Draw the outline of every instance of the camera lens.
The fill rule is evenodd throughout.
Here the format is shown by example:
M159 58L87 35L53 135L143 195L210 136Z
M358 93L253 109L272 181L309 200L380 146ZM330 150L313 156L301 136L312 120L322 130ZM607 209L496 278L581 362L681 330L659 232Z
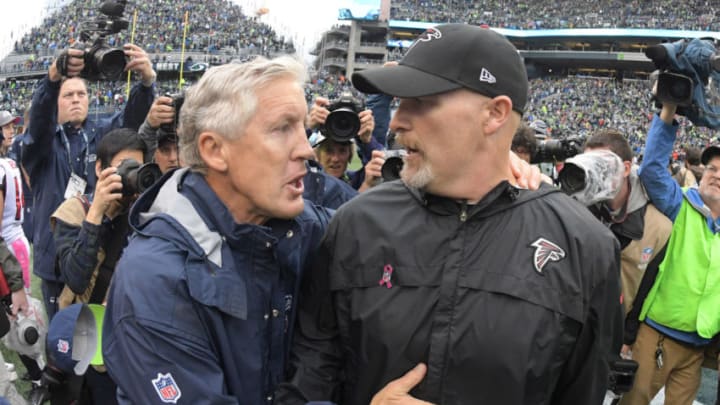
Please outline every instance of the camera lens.
M341 108L330 113L327 118L325 124L330 136L335 140L341 142L346 142L352 140L358 133L360 129L360 120L357 113L347 108Z
M23 332L23 338L26 344L29 345L33 345L38 341L39 337L39 333L37 329L37 328L31 326L26 328Z
M95 65L95 70L107 79L116 79L120 77L124 70L126 62L124 51L116 48L100 47L92 54L92 61Z
M153 163L149 163L144 165L137 170L136 178L137 192L141 193L153 185L162 175L158 165Z
M570 194L583 190L585 187L586 174L584 169L574 164L566 163L562 171L559 172L558 178L561 188L565 193Z
M400 173L403 167L403 161L401 157L391 157L386 159L385 163L381 166L381 174L384 181L391 181L396 180L400 178Z

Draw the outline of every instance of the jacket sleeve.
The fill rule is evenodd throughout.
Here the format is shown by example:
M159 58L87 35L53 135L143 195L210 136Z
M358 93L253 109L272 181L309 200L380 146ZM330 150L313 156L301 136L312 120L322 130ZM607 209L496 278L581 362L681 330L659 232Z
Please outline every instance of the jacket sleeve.
M239 405L237 398L224 394L224 380L222 371L218 366L222 361L212 353L208 343L203 344L194 340L182 331L157 327L137 318L124 318L114 326L112 333L109 338L106 331L104 338L108 340L108 344L104 346L103 356L111 376L118 386L118 397L128 399L127 403L140 404L164 404L156 386L162 377L171 377L176 389L180 392L181 403L211 405Z
M82 222L81 226L75 226L64 222L60 219L56 219L53 234L55 240L57 261L62 280L75 294L82 294L87 289L93 273L98 263L98 252L100 248L100 235L101 225L90 224L86 221Z
M380 143L385 144L386 142L391 116L390 112L391 108L390 108L393 97L383 94L374 94L368 96L366 105L372 110L375 121L375 126L373 132L373 138L377 140Z
M340 373L343 363L338 324L329 279L329 268L331 247L328 241L331 237L326 236L310 272L306 273L303 279L299 300L299 304L289 368L289 378L286 383L280 384L276 396L276 405L303 405L311 401L329 401L336 400L340 387Z
M14 255L9 249L5 241L0 237L0 271L1 269L11 292L15 292L23 288L24 284L23 282L22 269L18 261Z
M648 132L643 160L638 171L639 176L653 204L664 214L673 221L679 212L683 197L682 189L669 172L667 168L672 149L676 136L677 124L669 125L662 121L656 113L654 117Z
M146 86L139 82L133 86L124 111L122 125L113 125L113 128L121 127L130 128L137 131L146 118L154 99L154 85L149 87Z
M139 128L138 132L140 137L144 143L147 150L147 154L151 159L157 148L158 144L157 135L158 129L152 128L149 123L146 119ZM150 159L145 161L151 161Z
M161 387L168 387L166 394L179 397L178 404L237 405L242 393L232 393L240 397L236 398L227 393L224 374L221 367L227 359L219 358L202 318L202 312L207 308L190 299L186 280L182 279L186 257L169 246L155 239L140 250L132 250L133 239L128 249L134 254L123 255L117 265L109 291L103 326L102 349L104 362L111 377L118 385L118 398L126 400L119 403L134 404L166 404L160 393ZM157 269L161 264L168 269Z
M51 82L47 76L41 80L32 97L32 107L30 113L29 134L23 143L22 164L28 172L31 179L37 176L36 170L48 157L52 151L53 145L52 139L56 132L57 122L57 104L60 88L60 82Z
M608 257L594 266L593 273L600 274L591 293L587 318L581 329L572 354L557 384L551 403L557 405L590 404L601 404L608 387L609 361L616 358L620 351L622 339L623 311L620 301L620 249L615 242L614 251L606 251L596 257Z

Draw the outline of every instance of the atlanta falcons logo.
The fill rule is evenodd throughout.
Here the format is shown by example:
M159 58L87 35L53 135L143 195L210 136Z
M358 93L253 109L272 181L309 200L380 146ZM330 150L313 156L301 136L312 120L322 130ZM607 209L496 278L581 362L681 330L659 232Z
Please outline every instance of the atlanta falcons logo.
M434 28L430 28L423 32L417 39L417 41L428 42L434 39L440 39L442 36L442 34L438 29Z
M429 28L418 36L411 46L408 50L408 52L421 42L429 42L433 40L442 38L442 33L438 29L434 28Z
M534 265L537 272L542 274L542 270L547 263L551 261L559 261L565 257L565 251L555 244L543 238L539 238L530 245L536 248L534 255Z

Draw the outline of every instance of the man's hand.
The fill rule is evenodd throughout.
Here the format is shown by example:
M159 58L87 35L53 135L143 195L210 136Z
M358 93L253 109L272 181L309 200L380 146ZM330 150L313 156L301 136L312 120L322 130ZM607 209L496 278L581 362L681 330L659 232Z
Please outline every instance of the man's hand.
M117 170L115 167L108 167L101 172L96 185L93 201L88 211L86 218L88 222L96 225L100 224L105 214L113 201L118 201L123 197L122 192L122 180L120 176L116 174Z
M370 143L372 139L372 135L374 128L374 118L371 110L362 110L358 115L361 124L358 136L362 142L366 144Z
M306 128L311 129L315 129L324 124L330 112L326 107L329 103L329 99L322 97L317 97L306 118Z
M68 48L63 53L65 54L54 61L50 67L48 73L50 81L56 82L62 79L62 75L57 65L59 63L64 63L66 67L67 77L74 77L79 76L84 67L84 51L80 49Z
M357 191L362 192L376 185L378 181L382 176L381 170L385 160L384 156L385 152L382 150L372 150L371 160L365 165L365 177L362 185Z
M155 129L159 128L161 124L169 124L174 122L175 109L172 106L172 98L164 96L160 96L155 99L147 115L146 120L151 128Z
M144 85L149 87L153 84L157 76L155 71L153 70L151 62L146 52L138 46L133 44L125 44L123 48L125 53L129 60L125 67L125 71L133 71L139 74Z
M20 288L18 291L12 292L11 296L12 310L12 315L16 316L18 312L19 312L26 316L28 315L29 306L26 294L24 288Z
M552 185L552 180L541 173L538 167L531 165L517 156L514 152L510 151L510 169L517 183L517 187L526 188L531 190L535 190L539 188L541 182L547 182Z
M394 380L389 383L373 397L370 405L400 405L404 404L413 405L432 405L431 403L413 398L408 393L411 389L421 382L427 371L426 364L420 363L417 366L398 379Z

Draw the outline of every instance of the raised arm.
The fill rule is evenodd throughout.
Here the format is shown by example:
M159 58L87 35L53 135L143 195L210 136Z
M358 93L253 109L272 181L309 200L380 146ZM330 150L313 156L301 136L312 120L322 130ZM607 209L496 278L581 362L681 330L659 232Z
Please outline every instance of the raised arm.
M640 178L653 204L664 214L673 221L678 214L683 196L682 189L667 169L668 162L675 141L678 124L674 121L676 106L664 104L660 114L654 117L648 132L643 160L638 172Z

